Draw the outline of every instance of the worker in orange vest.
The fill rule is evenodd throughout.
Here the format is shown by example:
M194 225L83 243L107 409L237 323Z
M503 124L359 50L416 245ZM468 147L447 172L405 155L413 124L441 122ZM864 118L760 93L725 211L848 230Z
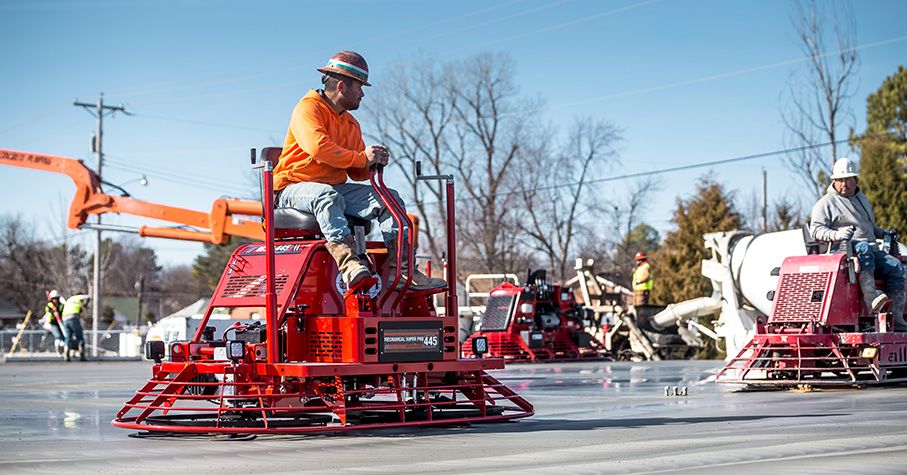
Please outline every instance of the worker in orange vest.
M382 204L370 185L347 182L368 180L371 167L388 165L389 151L382 145L365 146L359 122L349 113L359 108L364 86L370 86L368 65L362 56L353 51L341 51L330 58L325 66L316 70L322 74L323 89L309 91L294 108L282 152L274 171L274 187L277 192L277 206L294 208L314 216L326 241L325 246L337 264L343 279L350 288L371 274L352 248L353 242L345 214L376 220L389 251L388 267L408 268L406 262L396 263L397 231L393 216ZM412 278L412 290L437 289L447 287L445 280L428 277L415 269ZM402 203L395 190L391 193Z
M651 291L653 288L653 280L649 263L648 263L646 254L642 252L637 252L635 256L636 268L633 273L633 283L634 305L648 305Z

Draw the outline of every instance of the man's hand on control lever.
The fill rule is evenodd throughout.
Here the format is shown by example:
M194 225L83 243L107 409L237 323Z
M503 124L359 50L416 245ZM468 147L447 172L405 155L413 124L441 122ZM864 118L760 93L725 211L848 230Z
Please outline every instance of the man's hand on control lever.
M834 236L834 241L841 241L850 240L853 236L856 230L854 226L847 226L849 227L839 229L835 231Z
M371 145L365 149L367 160L367 166L371 167L378 165L388 165L389 151L384 145Z

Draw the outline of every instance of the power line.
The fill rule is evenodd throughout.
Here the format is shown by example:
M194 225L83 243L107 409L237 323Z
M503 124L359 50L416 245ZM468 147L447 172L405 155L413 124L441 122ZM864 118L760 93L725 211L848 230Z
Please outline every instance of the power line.
M750 160L785 154L849 142L849 138L835 141L808 145L729 158L677 166L643 172L639 172L588 180L583 182L573 182L537 187L532 191L541 191L576 186L581 184L585 185L615 181L687 170ZM522 192L522 190L495 193L490 198L504 197ZM478 198L468 197L461 197L455 200L456 202L475 201ZM436 205L440 202L428 202L424 205Z
M210 127L223 128L228 128L253 131L271 133L275 131L271 129L268 129L244 126L210 122L175 118L152 115L141 113L143 114L132 114L133 116L142 118L165 121L198 125Z
M136 164L121 156L114 156L119 159L112 161L116 168L123 171L142 172L169 181L206 188L221 192L225 192L225 183L228 187L241 188L237 183L228 183L227 180L220 179L198 175L187 176L184 174L163 170L159 168L152 168Z
M575 0L558 0L558 1L532 8L502 17L475 24L455 30L448 31L431 37L428 39L435 39L468 31L494 24L503 22L514 18L549 9L554 8L563 4L571 2Z
M803 62L811 59L811 57L803 57L768 64L751 67L728 72L705 76L698 78L679 81L672 83L590 98L580 101L563 103L552 106L552 108L574 107L591 103L660 91L685 86L738 76L754 72L773 69ZM907 40L907 34L871 43L833 51L826 52L819 57L823 58L849 51L857 51ZM534 111L520 111L519 115L537 111L543 109L538 109Z

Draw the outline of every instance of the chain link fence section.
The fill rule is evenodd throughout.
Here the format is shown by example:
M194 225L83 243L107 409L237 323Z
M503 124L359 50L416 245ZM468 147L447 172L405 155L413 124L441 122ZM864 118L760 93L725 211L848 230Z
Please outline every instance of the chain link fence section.
M114 357L126 357L133 358L140 355L143 336L138 334L133 330L116 330L104 331L98 331L99 355L106 358ZM53 335L47 330L26 330L22 332L21 338L12 355L19 356L45 354L55 354ZM10 351L20 330L0 330L0 356L10 356ZM84 338L86 349L86 354L91 355L92 330L84 330Z

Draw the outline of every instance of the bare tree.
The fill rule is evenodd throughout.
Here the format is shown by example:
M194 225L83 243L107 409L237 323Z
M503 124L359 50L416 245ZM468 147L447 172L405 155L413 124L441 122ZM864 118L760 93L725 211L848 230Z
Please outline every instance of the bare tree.
M583 198L590 190L589 181L598 177L616 161L617 147L621 140L621 131L611 123L586 117L575 120L563 150L551 152L545 144L552 143L548 136L534 149L534 159L528 161L525 172L520 174L521 184L520 191L525 218L518 221L518 227L530 247L541 255L548 267L561 279L567 277L578 235L589 228L590 208L583 205Z
M515 211L520 205L518 176L525 171L525 166L531 155L528 151L534 148L533 138L538 136L537 114L530 113L541 108L540 101L528 100L520 96L513 79L514 61L507 55L482 54L454 64L456 75L451 78L452 91L455 98L452 136L448 141L447 151L466 196L459 204L458 232L465 247L464 263L471 264L476 271L495 272L518 268L527 259L518 246L518 225Z
M369 107L377 129L375 139L391 147L396 164L405 177L413 209L421 215L420 232L435 259L444 247L444 232L440 225L446 217L443 184L416 183L412 171L416 161L422 161L426 173L454 174L458 182L457 234L461 244L461 269L473 271L501 271L514 269L527 261L517 245L517 229L514 214L519 202L516 177L527 159L537 121L535 115L524 112L538 109L541 104L521 97L513 81L513 60L507 55L482 54L463 60L438 63L423 57L405 61L405 67L393 68L400 73L387 81L387 85Z
M827 2L818 3L813 0L805 3L797 3L792 14L792 22L797 32L802 50L808 59L807 66L793 75L790 81L789 102L781 113L789 133L787 140L792 147L810 147L786 156L786 163L817 196L821 195L827 182L827 172L839 154L837 141L847 136L847 131L853 124L853 115L846 101L854 94L851 82L858 65L858 56L855 47L856 30L853 13L846 5ZM830 142L830 148L817 147L822 142Z
M634 266L634 256L637 251L650 252L658 247L659 236L656 230L642 221L642 216L648 208L650 195L661 187L657 177L649 176L633 183L622 199L610 200L603 203L601 214L610 218L608 227L599 234L605 245L601 261L602 265L601 269L616 282L628 285Z
M17 216L5 216L0 221L0 287L0 296L15 304L23 311L30 309L36 313L42 310L43 304L46 300L45 292L55 288L68 295L79 291L85 283L80 277L82 268L87 265L86 253L77 246L71 245L62 239L39 240L34 236L33 226Z
M406 70L407 74L393 75L389 79L367 109L373 115L377 132L369 137L391 148L393 163L401 172L407 183L407 194L412 200L407 208L423 217L419 224L420 239L427 244L429 252L437 262L444 247L444 228L437 225L446 221L446 208L444 204L444 185L440 183L416 182L414 170L417 161L422 162L424 173L429 174L451 173L444 159L446 147L446 135L452 122L455 98L451 89L449 79L453 73L451 65L438 63L425 57L420 57L405 64L419 64L416 68L404 68L403 62L391 69Z

